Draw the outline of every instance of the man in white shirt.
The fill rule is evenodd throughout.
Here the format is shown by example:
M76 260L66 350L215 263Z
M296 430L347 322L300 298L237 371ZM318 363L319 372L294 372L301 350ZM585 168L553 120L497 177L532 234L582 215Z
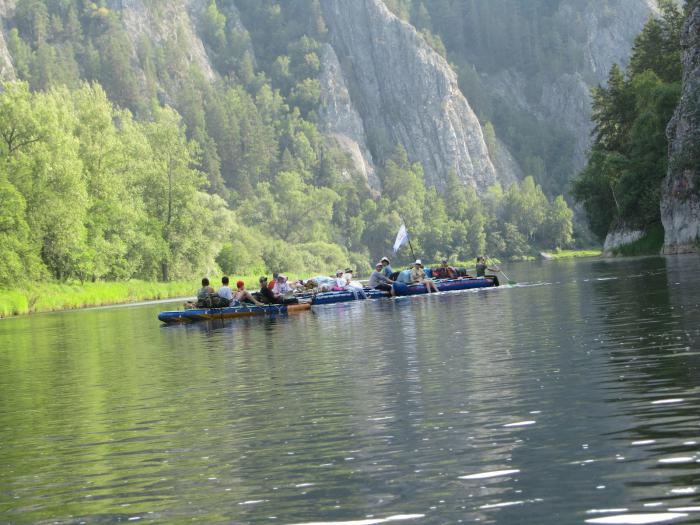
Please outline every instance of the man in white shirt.
M222 279L222 285L219 289L217 293L220 297L225 298L230 304L233 300L233 292L229 285L229 277L225 275Z

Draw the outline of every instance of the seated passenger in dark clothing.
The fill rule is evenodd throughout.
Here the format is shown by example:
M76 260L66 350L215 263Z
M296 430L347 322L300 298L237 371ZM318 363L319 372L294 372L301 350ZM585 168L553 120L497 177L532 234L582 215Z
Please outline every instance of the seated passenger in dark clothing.
M440 267L433 269L433 277L440 279L452 279L457 278L458 275L455 269L447 264L448 263L447 259L442 259Z
M279 295L274 293L268 286L267 277L261 276L259 280L260 284L259 299L261 303L268 304L282 304L282 299Z

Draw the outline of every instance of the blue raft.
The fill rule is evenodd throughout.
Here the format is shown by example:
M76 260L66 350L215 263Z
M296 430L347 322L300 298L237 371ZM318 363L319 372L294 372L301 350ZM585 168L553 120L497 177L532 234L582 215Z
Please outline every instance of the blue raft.
M324 292L319 293L312 296L312 305L323 305L337 303L348 302L358 300L372 299L389 297L389 292L368 288L364 288L361 290L357 289L353 290L348 290Z
M159 313L158 319L166 324L186 323L205 320L226 319L255 316L268 315L284 315L305 310L309 310L311 306L308 302L301 304L253 306L240 306L220 308L202 309L188 309L177 311L167 311Z
M497 276L488 276L481 278L465 278L438 280L434 281L438 290L442 292L493 287L499 286L499 282ZM397 296L405 296L423 294L427 293L425 285L419 284L408 285L404 283L398 282L393 285L394 291Z

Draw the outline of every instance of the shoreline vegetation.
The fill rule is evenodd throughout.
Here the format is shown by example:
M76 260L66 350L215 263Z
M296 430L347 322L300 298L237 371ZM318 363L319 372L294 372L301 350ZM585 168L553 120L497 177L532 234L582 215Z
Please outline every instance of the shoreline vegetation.
M22 315L65 311L104 306L113 306L148 301L194 297L201 277L184 281L162 282L151 282L136 280L117 282L81 282L60 283L52 282L32 284L21 288L0 288L0 319ZM601 256L601 250L563 250L549 253L554 259ZM243 280L249 290L256 290L261 273L242 276L231 275L232 284L239 280ZM209 276L216 289L220 280L220 276ZM469 267L470 263L458 262L454 265ZM500 264L500 260L493 258L490 262ZM437 262L426 266L438 266ZM296 276L290 276L290 280L296 280Z

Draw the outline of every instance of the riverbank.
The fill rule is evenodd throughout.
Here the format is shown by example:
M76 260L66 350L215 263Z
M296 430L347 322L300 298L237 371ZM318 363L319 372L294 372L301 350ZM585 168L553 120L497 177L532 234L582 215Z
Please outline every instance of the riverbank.
M588 249L584 250L563 250L547 252L542 253L547 255L549 259L556 259L554 260L584 257L600 257L603 253L601 249Z

